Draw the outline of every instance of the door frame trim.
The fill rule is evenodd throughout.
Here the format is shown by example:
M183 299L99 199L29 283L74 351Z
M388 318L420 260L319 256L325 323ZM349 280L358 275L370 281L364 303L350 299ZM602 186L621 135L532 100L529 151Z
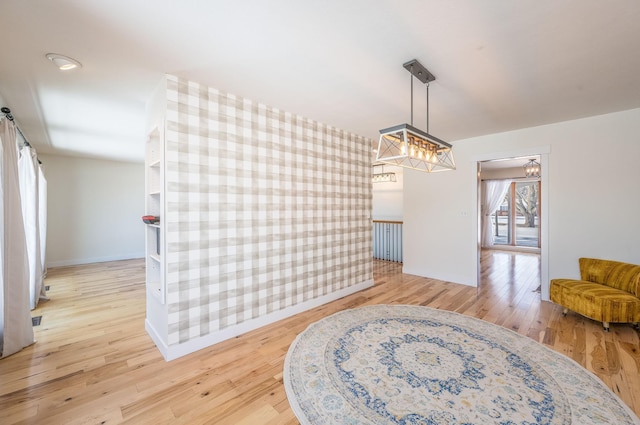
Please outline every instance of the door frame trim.
M481 251L480 226L480 189L481 185L480 168L480 163L486 161L496 160L536 155L540 155L541 172L540 183L541 187L540 200L541 204L540 241L540 260L541 268L540 272L541 288L541 300L549 301L549 268L548 247L549 233L548 229L549 225L549 168L551 148L548 145L529 148L519 149L511 151L495 152L474 156L471 160L475 162L475 184L476 186L474 206L476 219L474 223L476 239L474 242L474 256L477 266L476 287L480 288L480 257Z

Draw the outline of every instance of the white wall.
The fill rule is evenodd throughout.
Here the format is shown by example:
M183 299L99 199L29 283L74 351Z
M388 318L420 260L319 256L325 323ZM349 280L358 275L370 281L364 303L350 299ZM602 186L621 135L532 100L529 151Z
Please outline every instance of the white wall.
M477 285L477 161L530 154L550 152L542 156L543 188L546 194L548 217L542 217L548 232L547 241L543 240L543 249L547 248L549 278L578 277L578 257L585 256L640 263L640 228L638 221L640 198L638 194L640 146L640 108L622 112L469 139L453 143L458 171L429 174L408 170L404 176L404 219L405 225L404 272L471 285ZM543 281L543 298L548 286L548 281Z
M44 166L44 170L48 185L47 256L48 267L135 258L144 257L144 226L140 218L144 213L144 165L140 163L121 162L54 155L38 155Z
M374 183L372 186L372 218L375 220L392 220L403 221L403 169L400 167L384 165L384 172L396 172L396 182L388 182Z
M481 173L481 179L496 179L519 178L524 178L525 176L524 170L521 166L516 168L510 168L488 169L483 169ZM523 164L524 162L527 160L523 160Z

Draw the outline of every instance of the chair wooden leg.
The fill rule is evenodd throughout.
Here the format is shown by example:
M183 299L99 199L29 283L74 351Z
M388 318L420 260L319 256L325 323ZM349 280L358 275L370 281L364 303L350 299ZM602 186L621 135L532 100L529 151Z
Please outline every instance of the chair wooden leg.
M564 308L563 311L563 313L562 313L565 318L569 310L567 309L569 308Z
M605 332L609 332L609 322L602 322L603 326Z

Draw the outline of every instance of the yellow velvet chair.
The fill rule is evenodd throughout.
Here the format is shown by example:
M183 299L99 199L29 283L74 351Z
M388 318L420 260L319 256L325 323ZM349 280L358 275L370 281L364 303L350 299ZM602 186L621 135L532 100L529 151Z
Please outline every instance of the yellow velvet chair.
M550 300L564 307L564 316L570 310L597 321L602 322L605 330L609 331L609 323L632 323L637 327L640 320L640 265L607 260L587 258L579 258L579 264L581 279L551 279L550 284Z

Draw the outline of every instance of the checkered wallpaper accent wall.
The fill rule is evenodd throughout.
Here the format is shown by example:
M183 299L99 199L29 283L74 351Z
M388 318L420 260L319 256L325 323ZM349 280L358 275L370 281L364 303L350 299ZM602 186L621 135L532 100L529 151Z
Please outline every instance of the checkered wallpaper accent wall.
M372 245L370 216L372 207L371 171L371 140L289 113L173 76L167 76L166 157L166 272L169 336L169 345L178 344L372 279Z

